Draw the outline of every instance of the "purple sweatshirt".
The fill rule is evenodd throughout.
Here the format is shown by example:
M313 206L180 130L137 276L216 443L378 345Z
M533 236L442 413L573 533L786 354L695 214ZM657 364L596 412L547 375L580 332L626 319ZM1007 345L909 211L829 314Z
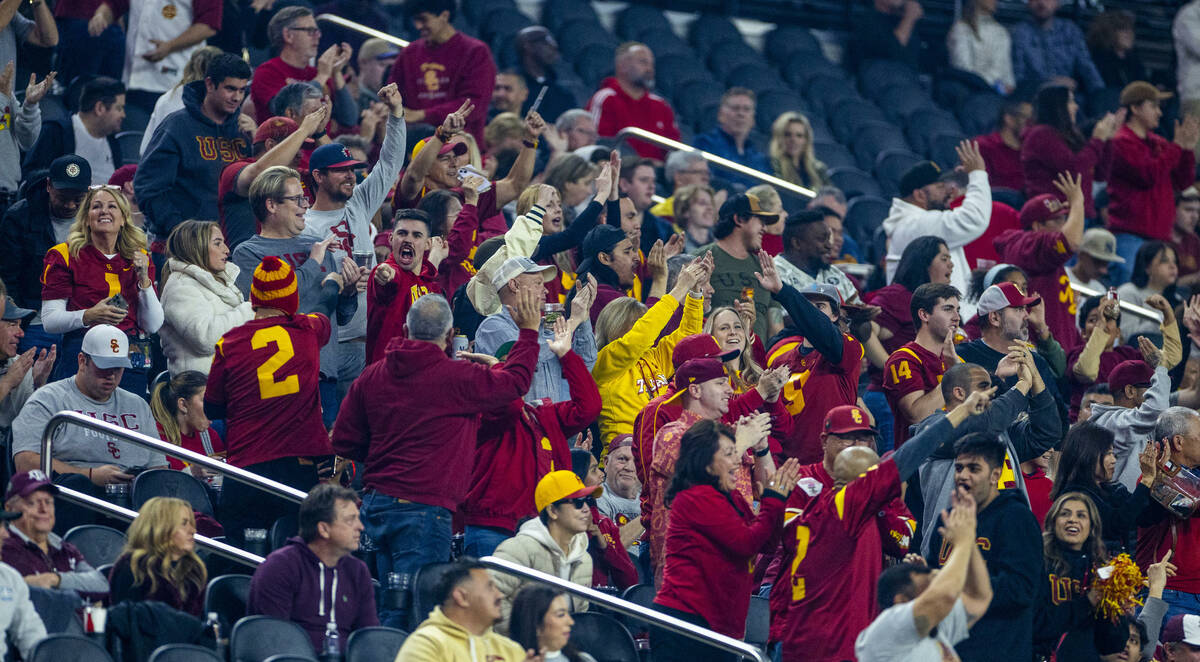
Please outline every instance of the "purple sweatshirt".
M271 553L252 576L247 606L247 615L265 615L293 622L303 627L310 637L315 651L320 652L328 622L335 622L343 650L351 632L364 627L379 625L371 576L365 563L351 555L343 556L334 568L326 567L299 536L288 539L285 546Z

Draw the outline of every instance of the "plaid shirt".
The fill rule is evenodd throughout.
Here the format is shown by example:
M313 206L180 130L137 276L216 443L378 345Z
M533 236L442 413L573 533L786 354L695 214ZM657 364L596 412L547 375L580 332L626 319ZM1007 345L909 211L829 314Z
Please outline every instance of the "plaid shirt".
M1018 83L1029 80L1043 81L1056 76L1064 76L1077 79L1086 90L1098 90L1106 87L1090 56L1081 30L1072 21L1055 19L1045 26L1039 26L1031 21L1021 23L1011 28L1013 65L1014 74Z

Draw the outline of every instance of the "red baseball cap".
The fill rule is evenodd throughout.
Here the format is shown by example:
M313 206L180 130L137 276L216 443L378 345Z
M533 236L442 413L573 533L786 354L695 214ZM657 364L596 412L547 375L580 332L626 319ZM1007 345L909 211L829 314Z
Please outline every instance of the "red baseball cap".
M286 117L276 116L266 120L257 127L253 140L254 144L262 143L269 139L280 141L286 138L298 129L298 124L294 121Z
M27 497L39 490L45 489L52 494L58 494L58 489L41 470L33 470L25 472L17 473L11 478L6 491L5 498L6 502L16 496Z
M688 336L678 341L672 353L672 361L676 372L685 363L692 359L703 358L715 358L723 362L734 359L740 354L740 350L731 350L727 352L723 352L714 337L709 334L701 333Z
M457 157L465 154L468 150L467 144L463 142L444 142L438 152L439 156L453 152ZM428 137L416 143L411 152L410 158L415 159L433 137Z
M1142 360L1138 360L1130 360L1120 363L1109 372L1108 381L1110 391L1114 394L1123 393L1126 385L1140 386L1148 386L1151 382L1155 370Z
M823 430L827 434L843 434L853 432L865 431L875 433L875 429L871 424L870 414L861 408L853 405L843 405L832 408L827 414L824 420Z
M1044 222L1057 217L1066 216L1069 211L1068 203L1052 194L1042 194L1034 197L1025 202L1020 211L1019 218L1022 226L1027 229L1032 228L1035 223Z
M989 286L980 297L977 303L977 312L980 317L1010 307L1021 308L1039 303L1042 298L1035 296L1024 296L1013 282L1003 282Z

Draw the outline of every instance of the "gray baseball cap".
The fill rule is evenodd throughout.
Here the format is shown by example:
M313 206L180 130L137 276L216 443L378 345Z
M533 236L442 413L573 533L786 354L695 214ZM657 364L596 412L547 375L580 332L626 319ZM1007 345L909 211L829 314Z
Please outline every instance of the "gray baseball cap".
M1116 253L1116 237L1109 231L1102 228L1093 228L1085 231L1078 252L1085 253L1098 260L1116 263L1123 263L1127 261Z

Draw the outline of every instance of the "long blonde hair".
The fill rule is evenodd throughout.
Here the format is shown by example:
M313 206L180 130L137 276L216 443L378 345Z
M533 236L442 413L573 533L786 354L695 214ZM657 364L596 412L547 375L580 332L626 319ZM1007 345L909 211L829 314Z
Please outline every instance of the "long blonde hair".
M207 572L203 561L192 551L185 552L176 564L171 560L173 534L179 523L179 512L184 511L194 521L194 512L190 504L182 499L167 497L155 497L148 500L140 509L137 517L130 526L127 533L128 539L123 551L130 556L130 565L135 587L149 582L149 593L156 593L158 581L167 581L178 590L182 602L186 602L189 597L203 591L207 583Z
M113 197L123 217L116 244L117 253L127 260L131 260L137 252L144 252L147 248L147 238L144 231L132 224L130 206L127 199L118 187L108 186L90 189L78 208L74 221L69 230L67 244L70 255L76 258L82 248L92 243L91 229L87 222L90 206L98 193L107 193Z
M166 241L167 258L173 258L181 262L198 266L211 273L219 283L225 284L224 273L212 270L209 263L209 246L214 232L220 232L218 224L211 221L188 220L181 223L172 230ZM164 264L160 277L160 290L164 287L171 272L169 260Z
M772 135L769 145L769 154L773 168L781 179L795 183L802 183L795 163L783 151L784 134L789 124L797 122L803 125L808 136L807 144L801 159L801 164L812 187L816 188L826 183L823 173L826 167L815 155L813 146L814 138L811 124L805 115L794 111L788 111L781 114L772 125Z
M174 87L177 88L204 78L209 64L213 58L223 53L223 50L215 46L204 46L194 51L184 68L182 78Z
M167 441L177 446L181 444L181 432L176 417L179 399L189 400L206 387L207 376L199 371L187 370L157 384L153 390L150 402L152 414L163 431Z
M743 329L744 345L737 360L737 373L729 375L732 385L736 392L743 393L756 386L763 371L762 367L755 362L752 355L750 344L751 329ZM727 312L731 313L740 321L740 316L734 308L729 306L721 306L711 310L703 325L703 332L713 336L715 321L718 315Z

